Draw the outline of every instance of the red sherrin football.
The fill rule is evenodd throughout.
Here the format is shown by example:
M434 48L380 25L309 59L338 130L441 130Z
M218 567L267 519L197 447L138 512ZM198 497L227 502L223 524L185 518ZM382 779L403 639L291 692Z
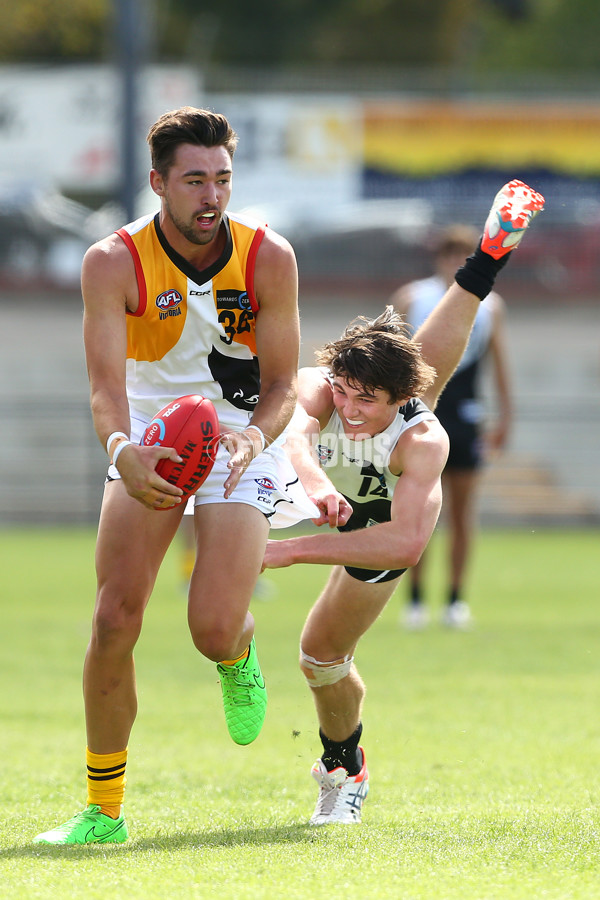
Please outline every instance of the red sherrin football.
M168 459L161 459L156 467L157 473L170 483L183 489L183 500L194 494L204 481L212 469L217 448L217 439L219 432L218 417L211 401L199 395L186 395L175 400L159 411L145 429L141 442L142 446L158 445L175 448L184 461L179 464Z

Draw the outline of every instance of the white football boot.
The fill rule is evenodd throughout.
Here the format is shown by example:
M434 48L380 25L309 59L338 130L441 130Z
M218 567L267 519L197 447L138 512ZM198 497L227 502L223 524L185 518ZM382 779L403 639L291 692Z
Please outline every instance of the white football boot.
M330 823L357 824L361 823L361 814L363 803L367 796L369 787L369 779L364 750L360 747L364 763L358 775L349 776L345 768L339 767L328 772L321 759L317 760L312 768L311 773L319 785L319 795L315 811L309 822L310 825L321 825Z

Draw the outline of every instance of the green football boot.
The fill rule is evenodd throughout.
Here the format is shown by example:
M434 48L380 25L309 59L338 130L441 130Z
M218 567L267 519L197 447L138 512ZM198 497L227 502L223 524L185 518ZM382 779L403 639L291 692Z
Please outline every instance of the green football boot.
M128 836L127 826L123 815L116 820L101 813L99 805L89 804L86 809L76 815L65 823L52 830L39 834L33 839L33 843L50 844L54 845L100 843L118 843L126 841Z
M267 694L256 651L254 638L251 640L248 657L232 665L217 664L217 670L221 679L225 717L228 730L233 741L241 745L247 745L256 739L260 732L265 718L267 702Z

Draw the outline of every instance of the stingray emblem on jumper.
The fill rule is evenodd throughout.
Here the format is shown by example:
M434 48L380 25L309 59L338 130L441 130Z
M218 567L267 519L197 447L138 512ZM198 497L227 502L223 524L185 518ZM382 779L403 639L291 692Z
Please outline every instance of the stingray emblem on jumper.
M260 390L260 378L258 361L255 356L248 359L241 359L220 353L214 345L208 357L209 366L213 379L219 384L224 399L237 409L252 412L257 403Z

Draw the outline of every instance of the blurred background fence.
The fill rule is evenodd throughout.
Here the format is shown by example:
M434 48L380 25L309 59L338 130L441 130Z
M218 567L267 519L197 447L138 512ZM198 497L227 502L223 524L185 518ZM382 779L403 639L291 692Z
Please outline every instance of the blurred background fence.
M186 0L117 0L89 6L65 2L53 6L52 20L20 18L12 9L0 42L0 396L0 523L91 521L97 516L106 460L91 427L81 337L80 262L87 246L127 220L157 207L147 185L146 129L162 111L184 104L209 106L227 114L240 136L231 209L258 214L292 241L299 261L304 363L311 363L313 349L358 314L376 315L398 285L430 273L432 247L439 228L456 220L481 226L495 192L509 178L521 178L545 194L548 205L498 283L506 304L517 418L510 451L490 469L482 490L482 517L489 523L597 524L600 512L600 338L598 307L600 224L600 51L595 38L600 12L589 0L466 0L432 0L431 4L389 2L378 12L373 4L295 5L293 11L259 0L249 19L246 5L233 0L227 15L202 11Z

